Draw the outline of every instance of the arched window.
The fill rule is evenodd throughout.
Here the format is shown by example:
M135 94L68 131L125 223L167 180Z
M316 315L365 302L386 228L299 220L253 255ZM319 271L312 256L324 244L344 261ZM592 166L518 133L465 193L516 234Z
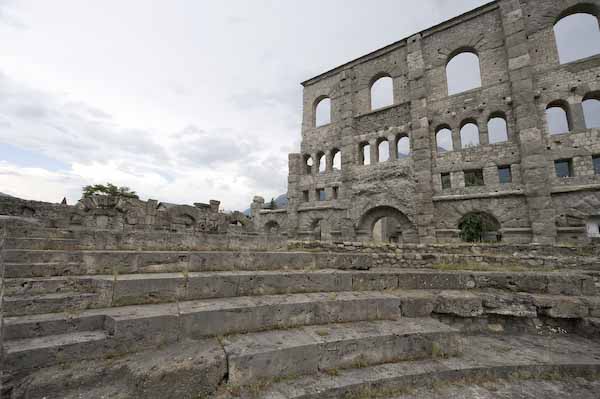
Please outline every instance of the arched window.
M339 150L335 149L333 150L332 151L332 169L335 170L341 170L341 153Z
M479 135L479 128L475 123L471 122L466 122L462 127L460 131L461 142L462 148L466 148L478 146L480 144Z
M405 158L410 156L410 141L409 137L405 136L402 136L397 139L396 147L397 149L397 158L400 159Z
M496 114L491 117L488 122L488 132L489 144L493 144L508 141L508 131L507 124L506 120L504 116L500 114Z
M319 173L325 173L326 171L326 158L324 154L322 153L318 153L317 155L318 165L318 169Z
M437 151L441 153L449 151L453 151L453 146L452 131L447 127L441 127L437 129L436 136Z
M305 170L306 174L310 175L312 172L312 168L314 163L312 158L310 155L306 155L304 156L304 160Z
M474 52L461 52L450 59L446 67L446 72L448 87L448 95L452 95L476 88L481 87L481 76L479 58Z
M600 92L591 95L587 95L582 103L584 114L586 126L588 129L595 128L600 128Z
M380 162L384 162L389 160L389 142L385 139L383 139L379 142L378 147L378 161Z
M591 13L594 11L593 6L583 8L589 8L581 12L574 13L567 11L566 16L562 18L555 24L554 29L559 58L561 64L570 62L589 57L600 53L600 34L599 19Z
M550 135L566 133L570 131L570 126L568 110L568 106L565 102L557 101L549 104L546 110L546 118L548 126L549 132Z
M315 126L317 127L325 125L331 123L331 101L328 97L324 97L317 101L315 108Z
M370 145L367 143L361 143L359 146L359 158L360 164L365 165L370 165L371 162L370 157Z
M388 76L383 76L374 81L371 87L370 93L371 97L371 109L373 110L381 108L388 106L393 105L394 101L393 82L392 78Z

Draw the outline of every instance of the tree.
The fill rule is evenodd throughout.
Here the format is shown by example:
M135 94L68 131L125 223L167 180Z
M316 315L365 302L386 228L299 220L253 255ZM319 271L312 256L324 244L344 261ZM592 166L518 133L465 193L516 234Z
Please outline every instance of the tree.
M497 222L488 215L484 213L469 213L461 219L459 226L461 239L467 242L483 242L485 239L486 233L498 230L499 227Z
M139 197L135 191L131 191L129 187L124 186L118 187L115 185L110 183L106 183L106 185L100 184L92 185L88 185L83 188L83 197L89 197L95 195L106 195L111 196L128 198L139 199Z
M272 198L269 205L270 209L273 210L277 209L277 204L274 198Z

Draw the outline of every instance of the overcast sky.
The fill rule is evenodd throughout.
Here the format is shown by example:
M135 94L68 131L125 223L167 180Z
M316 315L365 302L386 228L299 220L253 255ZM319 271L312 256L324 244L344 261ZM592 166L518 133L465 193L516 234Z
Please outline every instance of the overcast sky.
M82 185L109 182L134 188L143 197L178 203L206 202L210 199L220 199L225 209L244 209L257 193L269 199L287 190L287 153L299 151L301 110L301 81L487 2L479 0L379 0L375 2L360 0L280 0L276 1L126 0L0 0L0 192L30 199L57 202L66 196L70 204L79 200Z

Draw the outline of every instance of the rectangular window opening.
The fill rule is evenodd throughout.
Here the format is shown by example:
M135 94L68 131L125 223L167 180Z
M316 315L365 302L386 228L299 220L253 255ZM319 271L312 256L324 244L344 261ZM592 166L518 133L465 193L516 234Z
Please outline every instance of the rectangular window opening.
M441 176L441 180L442 188L443 190L452 188L451 179L451 174L449 173L442 173Z
M323 188L320 188L316 189L316 197L318 201L325 201L326 199L325 191Z
M499 166L498 169L499 181L501 184L512 183L512 174L510 165L506 166Z
M473 170L465 171L464 174L465 183L465 187L471 187L482 186L484 185L484 181L483 172L481 169L476 169L478 170Z
M335 186L333 187L332 188L332 196L334 200L336 200L338 199L338 195L339 187Z
M305 202L309 202L309 192L310 191L306 190L302 192L303 196L303 201Z
M592 158L593 162L594 174L596 175L600 175L600 155L594 155Z
M554 161L555 165L556 176L562 178L569 177L574 177L573 170L572 159L564 159L562 160L558 160Z

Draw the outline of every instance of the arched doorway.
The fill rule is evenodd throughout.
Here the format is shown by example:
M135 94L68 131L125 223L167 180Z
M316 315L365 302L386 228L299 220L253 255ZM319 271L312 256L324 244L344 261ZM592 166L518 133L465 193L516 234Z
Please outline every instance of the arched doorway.
M392 217L383 217L376 221L373 227L372 234L372 240L376 242L384 242L397 243L401 241L400 236L401 238L402 231L398 222Z
M368 241L398 243L407 242L416 242L416 230L414 226L406 216L402 212L395 208L390 206L379 206L366 211L359 221L357 234L360 239Z
M323 219L315 219L311 224L310 228L312 236L312 239L319 241L322 239L322 229Z
M470 212L463 216L458 223L458 228L460 231L460 238L466 242L499 242L502 238L500 231L501 226L497 219L491 214L484 212Z
M279 224L275 221L269 221L265 224L264 229L267 234L274 234L278 233L280 228Z

